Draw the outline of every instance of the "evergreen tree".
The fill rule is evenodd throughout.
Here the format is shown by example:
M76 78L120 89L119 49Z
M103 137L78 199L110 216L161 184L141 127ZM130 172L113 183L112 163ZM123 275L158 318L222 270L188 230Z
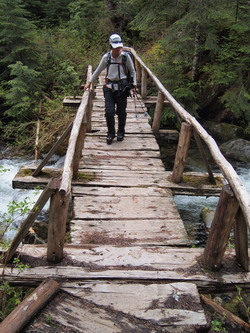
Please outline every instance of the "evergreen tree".
M11 75L12 79L8 83L9 88L5 96L6 100L6 104L10 106L8 110L4 113L7 115L20 121L28 121L35 117L34 111L39 102L41 89L39 78L41 74L18 61L14 64L9 66L11 70Z
M35 41L36 37L36 29L33 23L27 19L28 13L24 8L20 0L0 0L0 75L1 79L8 79L9 77L10 70L8 66L17 62L20 61L24 64L32 68L36 67L38 63L38 54Z
M250 119L249 104L249 20L249 2L236 0L174 0L153 2L149 0L128 0L125 2L135 8L134 17L130 24L133 29L140 32L141 37L148 40L147 61L150 61L153 69L173 95L188 108L190 112L196 111L202 116L214 100L221 103L220 108L225 108L233 113L246 127Z
M70 17L68 24L69 29L73 34L77 34L83 41L87 45L96 45L105 35L106 39L110 29L110 24L107 24L107 15L103 0L76 0L69 5Z

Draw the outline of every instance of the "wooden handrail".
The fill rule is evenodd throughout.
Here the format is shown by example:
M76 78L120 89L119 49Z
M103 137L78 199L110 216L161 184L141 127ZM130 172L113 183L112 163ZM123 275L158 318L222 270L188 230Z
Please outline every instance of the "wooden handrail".
M126 47L131 52L135 59L147 73L154 82L161 93L165 96L169 103L172 107L182 119L193 126L196 131L206 144L209 148L210 152L221 171L223 175L228 182L234 192L237 199L238 200L244 216L249 228L250 228L250 198L248 193L240 178L230 163L226 159L221 152L216 142L207 132L196 119L183 108L174 98L167 90L160 81L153 73L145 64L141 59L133 48Z
M76 147L78 137L82 122L87 122L86 115L90 95L90 91L86 90L83 95L83 97L75 118L73 124L70 137L67 151L65 159L60 190L59 189L60 194L64 195L68 194L71 190L71 184L73 173L73 163ZM92 67L88 65L88 70L87 79L89 79L91 75L92 71Z

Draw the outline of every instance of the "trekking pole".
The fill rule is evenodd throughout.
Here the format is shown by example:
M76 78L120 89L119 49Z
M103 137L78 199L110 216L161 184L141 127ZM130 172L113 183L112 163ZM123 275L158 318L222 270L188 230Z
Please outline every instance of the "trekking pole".
M139 103L142 110L144 110L144 115L148 114L147 113L147 108L146 107L141 100L138 95L138 93L136 89L135 90L135 95Z
M133 98L135 110L135 115L136 113L135 117L137 118L138 117L137 112L137 106L135 92L133 92L131 96Z

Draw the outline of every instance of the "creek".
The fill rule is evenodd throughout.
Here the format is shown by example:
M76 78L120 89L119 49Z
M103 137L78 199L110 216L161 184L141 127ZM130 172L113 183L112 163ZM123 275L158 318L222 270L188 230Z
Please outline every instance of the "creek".
M23 204L31 209L36 201L40 197L41 190L37 189L35 190L13 189L12 186L12 181L15 176L21 167L25 165L34 164L34 161L28 157L27 158L23 157L24 158L9 158L0 159L0 219L1 224L3 224L5 213L9 216L8 211L10 204L13 202L21 203L20 208ZM12 239L16 233L16 229L24 219L24 217L20 216L20 212L12 214L12 218L14 222L12 225L13 228L9 228L3 237L6 239ZM50 162L49 161L50 165L45 167L62 167L64 158L60 158L59 156L54 156ZM49 207L49 202L45 206L38 219L43 220L43 216L44 216ZM27 214L23 215L26 216Z
M215 210L218 201L218 197L189 196L179 195L174 197L174 199L180 214L183 220L188 234L192 243L198 246L204 246L206 235L204 229L204 225L200 217L201 210L205 207ZM8 204L13 201L22 201L27 200L31 202L30 208L32 207L34 202L38 199L41 191L12 189L12 180L22 165L33 164L33 160L28 158L18 158L6 159L0 159L0 164L5 170L4 172L0 172L0 213L1 215L7 212ZM161 149L161 153L166 170L172 170L174 158L176 148L173 143L159 142ZM191 147L189 153L189 157L187 165L187 171L204 171L203 163L202 162L197 154L197 149ZM230 161L239 175L247 189L250 193L250 170L246 164L237 162ZM50 167L62 167L64 158L60 158L59 156L55 156L51 162L50 160ZM15 226L17 228L23 218L15 217ZM12 238L16 231L10 230L5 236ZM216 166L212 166L213 170L217 172ZM48 210L48 203L44 209L44 210ZM42 215L39 219L43 219Z
M219 198L220 197L191 196L180 195L174 196L174 200L180 215L183 221L189 237L192 243L198 246L205 246L207 234L206 232L204 223L200 215L203 208L207 208L212 211L215 211ZM171 142L167 142L159 138L158 137L158 142L161 149L161 155L166 170L172 170L177 146ZM191 145L189 150L187 164L184 171L206 172L202 159L201 159L197 148L195 144ZM240 162L228 159L236 171L247 190L250 194L250 170L247 163ZM213 172L221 172L213 162L207 151L206 155L209 161L210 166ZM249 246L250 244L250 234L249 236Z

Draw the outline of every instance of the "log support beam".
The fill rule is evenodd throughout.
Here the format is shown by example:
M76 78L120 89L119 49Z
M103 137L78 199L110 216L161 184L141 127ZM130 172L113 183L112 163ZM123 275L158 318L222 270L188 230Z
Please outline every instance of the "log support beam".
M218 203L212 223L210 232L207 241L206 246L202 258L202 264L206 267L210 269L217 270L222 266L222 261L226 248L235 219L236 214L239 208L239 203L233 192L230 188L229 185L225 185L222 189L221 195Z
M158 93L157 101L155 109L153 122L152 126L152 130L154 134L155 133L159 132L160 126L160 121L163 110L164 103L165 97L160 90Z
M59 263L63 258L63 251L65 239L66 230L66 226L70 197L70 193L63 195L58 190L51 196L50 208L50 212L48 230L47 258L48 262L53 263Z
M142 67L141 83L141 93L142 99L146 99L147 95L147 71L143 68Z
M236 258L239 264L243 267L245 271L249 271L249 266L248 245L248 239L247 224L242 211L240 207L236 215L236 220L234 226L235 249L236 253Z
M181 126L181 129L178 144L175 160L172 174L171 181L175 183L180 183L182 179L182 176L184 169L188 153L192 131L192 127L190 124L183 122Z

